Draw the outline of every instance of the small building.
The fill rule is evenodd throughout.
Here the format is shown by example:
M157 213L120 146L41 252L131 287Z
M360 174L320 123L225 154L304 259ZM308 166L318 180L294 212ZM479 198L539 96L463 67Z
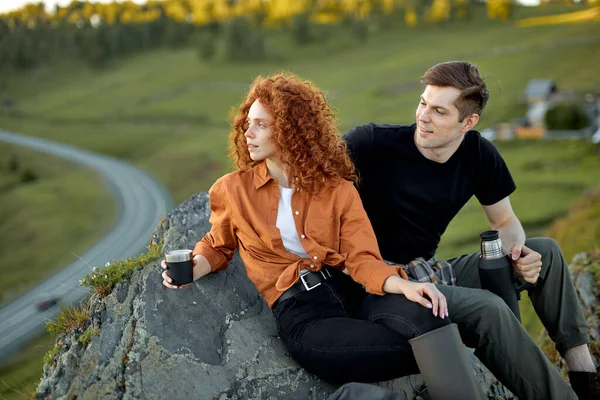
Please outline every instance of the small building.
M510 123L504 122L506 123L500 123L498 126L497 133L496 137L500 140L511 140L515 138L515 134L514 129L511 123Z
M516 138L521 139L541 139L544 137L545 131L543 127L523 126L517 126L514 130Z
M543 126L538 126L532 125L526 116L525 116L514 119L513 122L513 133L515 138L520 139L540 139L544 137L545 130Z
M529 108L526 114L527 120L530 126L535 127L544 127L545 123L544 119L547 111L549 107L549 102L541 101L530 104Z
M534 79L529 81L527 86L524 92L524 97L527 104L531 104L539 102L546 102L550 100L553 95L557 93L557 87L554 81L549 79Z

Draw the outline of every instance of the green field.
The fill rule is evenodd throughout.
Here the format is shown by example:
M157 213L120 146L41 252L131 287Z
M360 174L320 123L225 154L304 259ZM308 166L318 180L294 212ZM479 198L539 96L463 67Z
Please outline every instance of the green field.
M36 284L41 279L51 274L83 254L114 222L114 200L105 189L100 177L86 169L56 158L0 142L0 249L0 271L2 275L0 282L0 304L7 302ZM39 293L40 301L47 294Z
M476 20L465 24L423 25L412 28L400 26L372 35L364 45L341 32L334 32L326 39L302 48L293 47L289 36L269 31L267 46L273 60L259 63L201 63L193 49L163 50L137 55L99 72L69 59L57 65L19 74L9 81L0 98L13 100L17 114L0 114L0 129L48 138L128 160L149 172L166 186L177 204L196 192L207 190L215 179L231 169L226 157L229 109L240 102L254 76L284 70L294 72L325 89L330 102L338 111L341 133L355 125L369 122L412 123L420 91L419 77L430 66L441 61L461 59L477 63L487 78L492 97L478 128L483 128L523 115L522 93L529 79L553 78L560 89L600 93L600 45L600 22L516 29L509 23ZM23 151L23 165L38 162L55 167L39 170L49 176L32 185L18 184L12 191L0 192L0 214L10 216L0 220L0 247L23 252L34 250L38 278L64 263L110 226L115 206L106 192L94 185L98 178L64 163ZM529 236L542 234L588 190L600 182L600 157L597 146L580 141L522 142L497 143L519 186L511 201ZM478 233L487 228L481 208L473 201L464 208L445 234L437 256L443 258L478 250ZM17 150L1 147L0 184L19 177L9 176L7 154ZM536 339L540 324L525 307L523 320ZM7 297L24 287L14 281L4 287L4 278L0 288ZM14 264L2 251L0 270L4 277ZM90 210L77 220L72 219L73 210ZM30 242L28 235L41 239L50 235L54 241ZM537 10L523 9L518 12L534 14ZM7 380L6 369L0 371L0 378ZM538 10L551 15L551 8ZM36 367L40 375L41 360Z
M399 27L377 34L364 45L338 33L321 43L290 51L291 39L279 33L270 33L268 47L281 61L233 64L200 62L194 50L166 50L135 56L104 71L98 72L69 61L17 77L9 82L5 96L14 101L22 117L0 117L0 127L69 143L129 160L146 169L164 183L178 203L201 189L206 190L214 180L229 168L225 159L228 128L228 113L231 107L239 103L255 75L288 70L314 81L326 91L331 104L338 109L342 132L355 125L372 121L411 122L421 88L417 81L427 67L444 60L463 59L477 63L488 78L492 98L480 124L481 128L522 115L525 109L521 104L522 92L530 78L554 78L559 87L576 91L599 90L600 80L595 67L600 59L600 23L514 29L510 24L486 21L474 21L468 24L428 25L413 28Z
M9 363L0 367L0 400L27 400L31 399L42 375L43 361L44 354L49 350L55 346L56 338L46 333L28 343L26 347L11 359Z

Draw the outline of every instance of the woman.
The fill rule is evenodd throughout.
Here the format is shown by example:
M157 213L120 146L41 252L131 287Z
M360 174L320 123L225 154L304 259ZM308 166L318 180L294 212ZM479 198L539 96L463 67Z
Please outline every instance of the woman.
M374 233L352 181L358 180L353 166L336 131L335 117L322 92L313 85L289 74L277 74L267 78L257 77L235 117L231 134L231 154L240 169L219 179L210 190L211 217L212 229L194 248L194 280L225 268L238 247L249 277L272 309L276 319L279 333L290 353L302 367L326 380L337 383L355 381L376 382L418 372L408 340L429 331L449 324L446 300L433 284L410 282L401 267L387 265L381 258ZM167 288L178 289L163 270L163 283Z

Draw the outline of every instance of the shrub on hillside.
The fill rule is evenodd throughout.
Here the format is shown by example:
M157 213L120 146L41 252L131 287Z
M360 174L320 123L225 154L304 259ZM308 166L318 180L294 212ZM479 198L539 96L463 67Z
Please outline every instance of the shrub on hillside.
M309 43L313 41L315 37L310 19L310 15L307 11L293 16L292 21L292 28L291 30L292 36L295 42L300 45L304 45Z
M249 18L244 16L232 18L228 22L225 29L225 43L227 59L231 61L255 61L264 60L266 56L264 41L264 37L260 28L253 26Z
M34 182L38 180L38 176L34 171L29 168L25 168L22 172L20 176L20 181L23 183L29 183Z
M210 61L214 59L216 55L217 51L217 36L211 34L207 32L202 32L197 34L194 40L198 56L201 60L206 61Z
M221 36L222 26L220 22L216 20L207 24L197 31L193 39L199 58L204 61L210 61L214 59L217 53L219 36ZM207 6L207 13L212 16L213 14L213 8L212 5Z
M352 35L359 40L363 42L367 40L369 33L369 27L368 22L362 19L356 19L354 22L352 31Z
M9 172L14 173L16 173L20 168L20 163L17 157L13 154L13 156L12 154L8 163L8 168Z
M575 103L558 103L546 111L545 120L546 127L551 130L576 130L584 128L590 123L588 116L580 105Z

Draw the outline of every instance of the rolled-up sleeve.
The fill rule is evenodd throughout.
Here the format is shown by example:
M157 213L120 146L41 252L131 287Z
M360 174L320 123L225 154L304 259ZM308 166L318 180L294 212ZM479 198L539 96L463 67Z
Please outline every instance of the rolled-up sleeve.
M358 192L351 183L345 181L343 194L340 198L346 200L344 207L340 210L341 216L340 253L346 253L346 261L345 266L354 280L364 286L367 292L384 296L383 286L388 277L396 274L407 280L406 275L402 269L394 266L387 265L383 260L380 254L375 234L361 201Z
M211 266L211 270L214 271L225 269L229 261L233 258L234 252L238 245L237 238L235 234L235 230L230 217L230 211L227 204L227 196L225 184L222 177L213 185L209 191L211 213L210 222L212 225L210 232L207 233L201 241L197 242L193 252L194 255L202 255L207 258Z

